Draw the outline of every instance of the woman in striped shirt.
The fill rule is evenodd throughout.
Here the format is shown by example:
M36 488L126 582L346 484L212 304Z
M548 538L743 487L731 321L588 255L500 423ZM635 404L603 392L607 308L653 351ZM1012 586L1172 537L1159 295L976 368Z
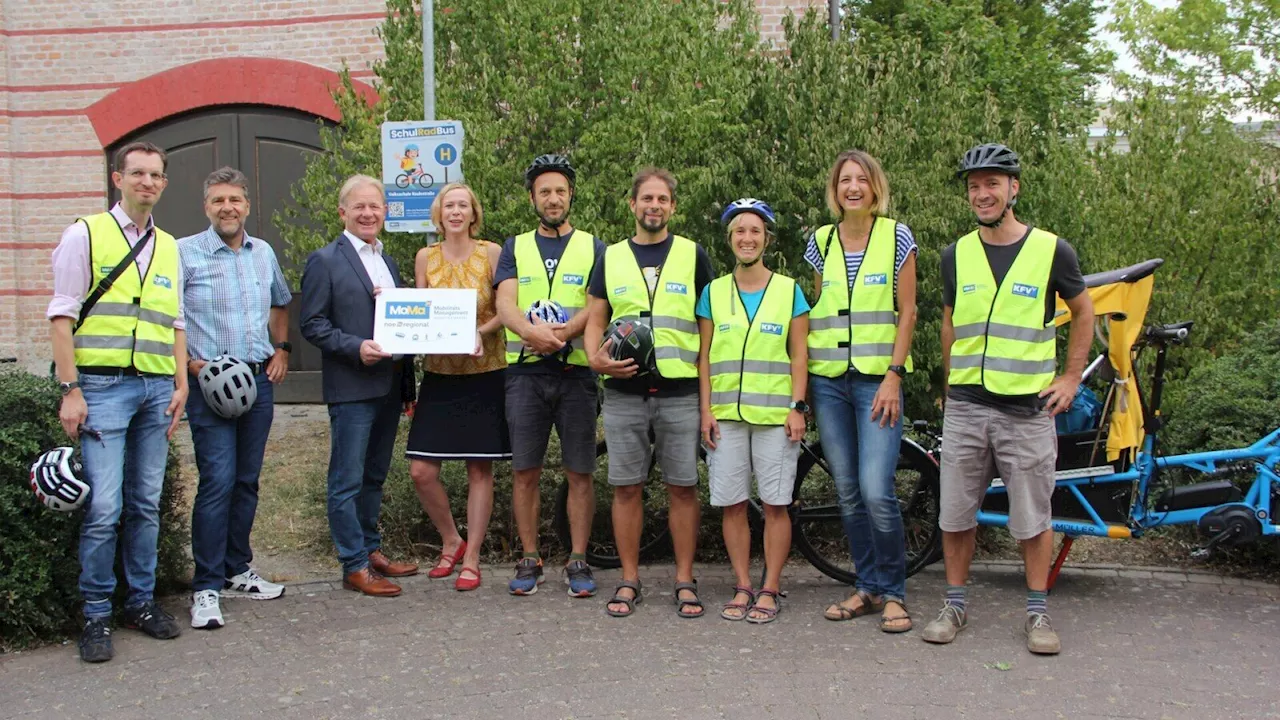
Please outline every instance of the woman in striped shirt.
M817 296L810 319L809 340L810 386L814 412L823 450L834 480L857 579L853 596L827 607L825 618L840 621L881 611L880 629L894 633L910 631L912 624L905 605L906 556L903 523L895 489L895 473L902 433L902 381L911 365L909 351L916 319L916 244L909 227L886 217L890 199L887 179L877 160L863 151L848 150L838 156L829 176L825 201L838 223L818 228L809 239L804 258L814 267Z

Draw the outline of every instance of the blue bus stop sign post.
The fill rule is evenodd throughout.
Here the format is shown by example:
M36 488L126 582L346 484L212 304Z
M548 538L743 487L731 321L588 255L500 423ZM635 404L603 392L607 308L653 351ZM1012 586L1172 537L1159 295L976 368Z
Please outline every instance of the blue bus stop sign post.
M436 231L430 220L430 208L437 194L447 183L463 181L461 160L464 138L462 123L456 121L387 122L382 125L382 180L386 188L387 200L386 229L391 232L431 233Z

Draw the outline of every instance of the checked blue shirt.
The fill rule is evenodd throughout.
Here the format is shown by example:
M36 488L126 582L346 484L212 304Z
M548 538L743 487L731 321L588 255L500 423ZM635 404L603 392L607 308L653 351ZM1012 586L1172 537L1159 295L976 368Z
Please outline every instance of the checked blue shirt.
M247 362L263 362L275 354L268 327L270 308L288 306L292 296L273 249L267 242L245 234L241 251L232 251L211 227L202 233L182 238L178 242L185 279L186 341L191 359L211 360L222 353Z

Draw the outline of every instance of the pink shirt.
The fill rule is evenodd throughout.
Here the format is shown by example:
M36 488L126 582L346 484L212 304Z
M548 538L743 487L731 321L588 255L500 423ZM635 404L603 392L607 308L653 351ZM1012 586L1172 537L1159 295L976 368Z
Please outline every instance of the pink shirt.
M64 230L59 243L52 253L53 284L54 294L46 313L47 318L66 317L77 320L82 306L91 289L92 278L88 229L85 224L77 221ZM122 228L124 236L131 247L139 241L144 231L136 226L118 202L110 211ZM179 307L174 326L174 330L185 330L182 281L184 276L180 265L177 279ZM154 242L146 245L135 260L139 273L145 275L153 254ZM154 227L154 219L148 218L148 229Z

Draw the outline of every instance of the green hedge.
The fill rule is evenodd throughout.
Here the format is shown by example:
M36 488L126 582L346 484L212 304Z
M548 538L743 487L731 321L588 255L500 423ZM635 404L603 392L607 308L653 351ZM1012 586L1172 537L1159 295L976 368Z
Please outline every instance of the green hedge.
M60 514L44 507L29 489L29 464L41 453L68 441L58 421L59 389L54 381L17 370L0 370L0 455L0 648L22 647L73 632L80 621L77 549L81 513ZM171 448L162 503L158 568L158 590L171 588L190 573L186 550L189 532L177 482L179 462ZM123 581L118 590L123 596Z

